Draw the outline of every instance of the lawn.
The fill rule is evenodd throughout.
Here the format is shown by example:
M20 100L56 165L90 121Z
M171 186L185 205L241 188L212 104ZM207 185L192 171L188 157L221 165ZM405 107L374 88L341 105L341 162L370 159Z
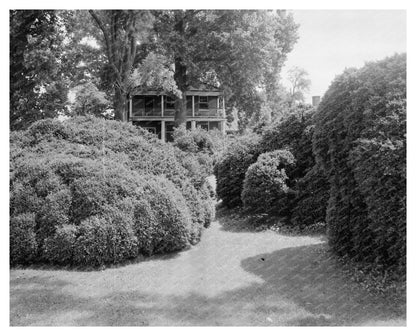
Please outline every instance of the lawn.
M348 279L328 252L325 240L320 236L286 236L270 231L257 232L233 229L229 217L220 215L218 221L205 231L201 243L187 251L162 257L153 257L138 263L97 271L86 272L62 270L28 269L13 269L10 273L10 324L14 326L31 325L137 325L173 326L178 325L335 325L405 325L405 302L388 297L372 296L355 283Z

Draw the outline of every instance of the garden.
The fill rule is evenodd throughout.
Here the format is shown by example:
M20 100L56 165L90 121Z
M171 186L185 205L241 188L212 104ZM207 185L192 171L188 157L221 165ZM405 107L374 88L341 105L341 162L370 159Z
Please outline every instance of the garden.
M89 11L96 25L91 34L106 34L104 21L116 14L119 21L111 21L117 31L128 31L117 26L137 22L149 24L154 35L162 34L159 56L151 38L132 55L107 44L109 68L100 69L91 50L84 55L90 62L100 90L91 82L72 92L76 98L65 115L58 107L58 79L46 100L16 99L24 94L25 85L12 86L9 167L9 197L10 325L120 325L182 325L365 326L406 324L406 275L407 271L406 200L406 54L399 54L346 70L335 78L317 107L303 103L294 95L280 93L269 75L281 71L277 61L257 67L242 56L246 41L241 27L234 27L236 21L249 30L251 42L264 35L257 46L262 51L274 39L287 42L275 48L287 54L295 42L296 26L290 16L261 11L220 13L162 11L149 14L111 11ZM239 130L231 135L221 131L186 127L186 89L196 80L223 81L231 111L237 111ZM172 142L164 142L154 134L125 120L124 109L127 104L108 84L114 81L124 93L133 87L174 93L175 123ZM186 26L191 30L187 53L192 51L207 30L227 32L232 28L237 35L209 35L227 51L210 64L183 56L167 37L178 38L170 29L181 31ZM15 11L11 14L16 26L47 32L53 25L79 23L88 13L43 13ZM287 29L278 38L267 29L283 24ZM254 79L261 77L267 88L254 99L259 90ZM243 63L221 67L234 55ZM32 45L27 49L34 54L33 62L40 59ZM38 15L37 26L24 24ZM121 72L128 62L136 71ZM48 32L50 38L60 34L59 29ZM44 101L55 102L51 110ZM174 70L167 64L174 59Z

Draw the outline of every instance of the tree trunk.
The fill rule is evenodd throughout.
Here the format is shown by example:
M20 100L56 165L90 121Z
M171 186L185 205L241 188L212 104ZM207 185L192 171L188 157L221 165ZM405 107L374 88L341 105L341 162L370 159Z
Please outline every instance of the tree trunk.
M186 92L187 88L186 77L186 66L182 64L182 61L180 57L175 58L175 69L174 78L179 90L183 93L181 98L177 97L175 103L175 126L178 127L186 122Z
M177 54L175 58L175 69L174 78L178 88L182 94L181 98L177 97L175 103L175 126L178 127L186 122L186 95L185 95L187 88L186 67L180 54ZM175 13L175 24L174 28L176 32L181 36L183 36L185 32L184 21L184 11L178 10Z
M114 115L115 120L126 121L127 121L127 115L126 110L127 98L123 91L120 88L116 87L115 90L114 101L115 117Z

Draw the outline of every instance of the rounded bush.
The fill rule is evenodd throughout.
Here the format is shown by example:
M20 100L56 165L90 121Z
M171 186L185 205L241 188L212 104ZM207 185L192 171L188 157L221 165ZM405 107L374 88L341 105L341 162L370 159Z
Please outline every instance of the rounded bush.
M241 194L246 171L250 165L256 161L259 154L260 154L258 145L259 141L259 136L255 134L251 134L237 138L229 145L222 158L218 161L214 167L214 172L217 182L217 193L224 205L230 208L238 206L242 204L241 198Z
M247 170L244 181L243 190L241 196L245 210L256 212L268 212L268 213L282 216L286 215L287 205L287 196L289 189L286 183L287 177L285 170L289 166L293 165L295 161L293 156L288 150L276 150L276 151L265 153L260 155L255 163L252 164Z

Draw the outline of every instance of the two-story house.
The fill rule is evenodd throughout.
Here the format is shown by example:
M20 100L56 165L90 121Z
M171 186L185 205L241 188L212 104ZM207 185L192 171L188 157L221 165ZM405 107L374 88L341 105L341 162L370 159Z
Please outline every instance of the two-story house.
M174 127L175 105L175 101L173 97L153 91L140 92L136 91L130 94L128 112L128 121L134 124L142 127L158 135L158 137L164 141L172 141L172 136ZM203 91L191 88L186 94L186 110L187 114L186 129L194 129L198 127L208 130L217 129L225 133L225 105L223 92L218 90Z

